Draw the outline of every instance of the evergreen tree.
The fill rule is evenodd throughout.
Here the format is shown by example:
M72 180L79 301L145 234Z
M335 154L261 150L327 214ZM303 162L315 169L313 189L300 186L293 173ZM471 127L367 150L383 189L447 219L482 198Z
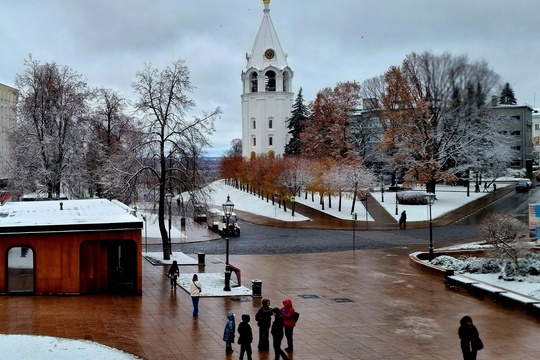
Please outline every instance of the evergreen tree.
M288 133L291 134L291 138L289 142L285 147L285 155L297 155L301 153L300 136L305 126L305 124L308 118L308 112L307 108L304 104L304 100L302 94L302 88L300 88L296 99L293 105L292 110L292 115L288 122L287 126L289 130Z
M514 105L518 103L515 97L514 92L509 83L507 82L503 88L500 97L500 104L510 105Z

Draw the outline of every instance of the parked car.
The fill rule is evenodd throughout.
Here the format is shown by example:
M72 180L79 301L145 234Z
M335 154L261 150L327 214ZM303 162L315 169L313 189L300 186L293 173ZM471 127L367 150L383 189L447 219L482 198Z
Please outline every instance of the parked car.
M516 191L519 192L528 192L532 185L532 183L530 180L526 179L519 179L516 185Z

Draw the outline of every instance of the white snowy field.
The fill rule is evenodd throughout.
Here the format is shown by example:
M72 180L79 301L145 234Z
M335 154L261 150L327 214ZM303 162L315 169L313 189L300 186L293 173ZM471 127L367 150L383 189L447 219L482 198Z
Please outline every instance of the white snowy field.
M7 359L30 360L94 360L98 359L117 360L136 360L141 358L116 349L93 342L81 340L76 340L44 336L22 335L0 335L0 339L1 359Z

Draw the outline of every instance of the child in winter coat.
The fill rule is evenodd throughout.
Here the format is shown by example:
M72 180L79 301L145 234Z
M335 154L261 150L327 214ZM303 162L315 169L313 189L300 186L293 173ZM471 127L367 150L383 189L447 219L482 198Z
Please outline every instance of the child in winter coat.
M283 302L284 307L280 309L283 319L285 336L287 340L287 348L284 350L288 352L293 352L293 332L296 322L295 310L292 305L292 301L289 299L285 299Z
M252 330L249 324L250 319L250 315L244 313L241 318L242 320L238 327L238 331L239 335L238 343L240 344L240 355L239 360L243 360L244 354L245 352L247 355L247 359L252 360L252 353L251 344L253 340Z
M235 317L234 313L230 312L227 314L228 321L225 326L224 332L223 339L226 343L226 353L231 353L233 352L232 345L234 343L235 333Z

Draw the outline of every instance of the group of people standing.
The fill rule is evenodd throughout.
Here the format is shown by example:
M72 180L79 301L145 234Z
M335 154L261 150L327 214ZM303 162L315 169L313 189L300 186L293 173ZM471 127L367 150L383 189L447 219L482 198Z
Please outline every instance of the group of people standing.
M268 351L270 348L270 333L272 336L272 343L275 354L275 359L288 359L286 352L293 352L293 331L298 319L298 313L294 310L291 299L284 299L282 308L271 308L269 299L262 299L262 305L255 317L259 328L258 351ZM240 360L243 360L244 354L246 354L248 360L252 360L252 353L251 344L253 340L252 330L249 324L250 319L250 315L244 314L237 330L239 335L238 343L240 344ZM227 316L228 320L225 327L223 339L226 343L226 353L233 353L232 345L235 337L235 318L233 313L229 312ZM287 341L287 347L285 351L280 347L284 336ZM274 317L273 323L272 316Z

